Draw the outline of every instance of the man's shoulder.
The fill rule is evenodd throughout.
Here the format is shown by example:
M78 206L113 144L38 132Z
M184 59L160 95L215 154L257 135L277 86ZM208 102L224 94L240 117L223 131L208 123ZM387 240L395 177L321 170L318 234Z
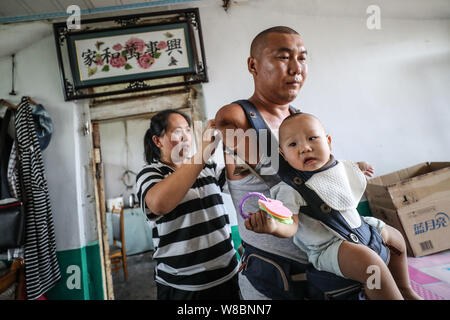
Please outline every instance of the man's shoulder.
M245 115L245 113L241 106L237 103L233 102L233 103L228 104L221 107L218 112L226 114L229 114L230 112L234 114L236 113Z
M220 126L225 125L231 123L235 124L238 127L246 126L248 125L246 116L244 111L240 105L236 103L231 103L221 107L217 112L215 120L216 120L216 125L220 127Z

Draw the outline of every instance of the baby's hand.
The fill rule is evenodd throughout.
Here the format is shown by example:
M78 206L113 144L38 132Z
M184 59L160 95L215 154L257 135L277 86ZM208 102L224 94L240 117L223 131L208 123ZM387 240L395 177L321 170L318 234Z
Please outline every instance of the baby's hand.
M261 210L255 213L249 212L250 218L245 219L245 227L249 230L259 233L273 234L277 228L277 223L273 218L269 217L267 213Z
M374 168L368 163L363 161L361 162L357 162L357 164L362 172L363 172L363 174L370 178L373 176L374 170Z

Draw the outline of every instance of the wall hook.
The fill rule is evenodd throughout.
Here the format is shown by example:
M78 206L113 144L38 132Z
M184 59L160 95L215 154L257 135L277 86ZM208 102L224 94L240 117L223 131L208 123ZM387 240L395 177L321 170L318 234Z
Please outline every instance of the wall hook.
M15 80L14 82L15 68L15 54L12 54L12 89L10 93L8 94L11 95L16 95L16 92L14 90L14 84Z
M231 5L231 0L222 0L223 2L222 8L223 7L225 11L226 13Z

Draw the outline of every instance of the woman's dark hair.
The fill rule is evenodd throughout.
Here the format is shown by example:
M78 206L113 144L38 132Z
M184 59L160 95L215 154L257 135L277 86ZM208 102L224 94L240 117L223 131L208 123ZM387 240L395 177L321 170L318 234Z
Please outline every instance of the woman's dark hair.
M191 119L185 114L179 111L171 109L167 109L157 113L155 116L153 116L150 122L150 128L146 132L144 138L144 154L146 162L149 164L158 160L160 160L161 155L159 147L157 147L153 141L152 137L156 135L159 137L163 135L167 129L168 124L168 120L171 114L178 114L184 117L187 122L191 127Z

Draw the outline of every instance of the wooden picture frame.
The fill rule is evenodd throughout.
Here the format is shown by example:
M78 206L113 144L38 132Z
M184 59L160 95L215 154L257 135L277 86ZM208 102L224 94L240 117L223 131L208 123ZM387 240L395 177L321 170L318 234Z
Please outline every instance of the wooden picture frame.
M198 8L150 13L146 14L121 16L110 18L101 18L82 21L82 28L78 30L68 30L65 22L53 24L64 97L66 101L154 89L199 83L208 81ZM174 81L164 81L155 85L148 84L150 79L174 78ZM118 89L116 84L124 84Z

